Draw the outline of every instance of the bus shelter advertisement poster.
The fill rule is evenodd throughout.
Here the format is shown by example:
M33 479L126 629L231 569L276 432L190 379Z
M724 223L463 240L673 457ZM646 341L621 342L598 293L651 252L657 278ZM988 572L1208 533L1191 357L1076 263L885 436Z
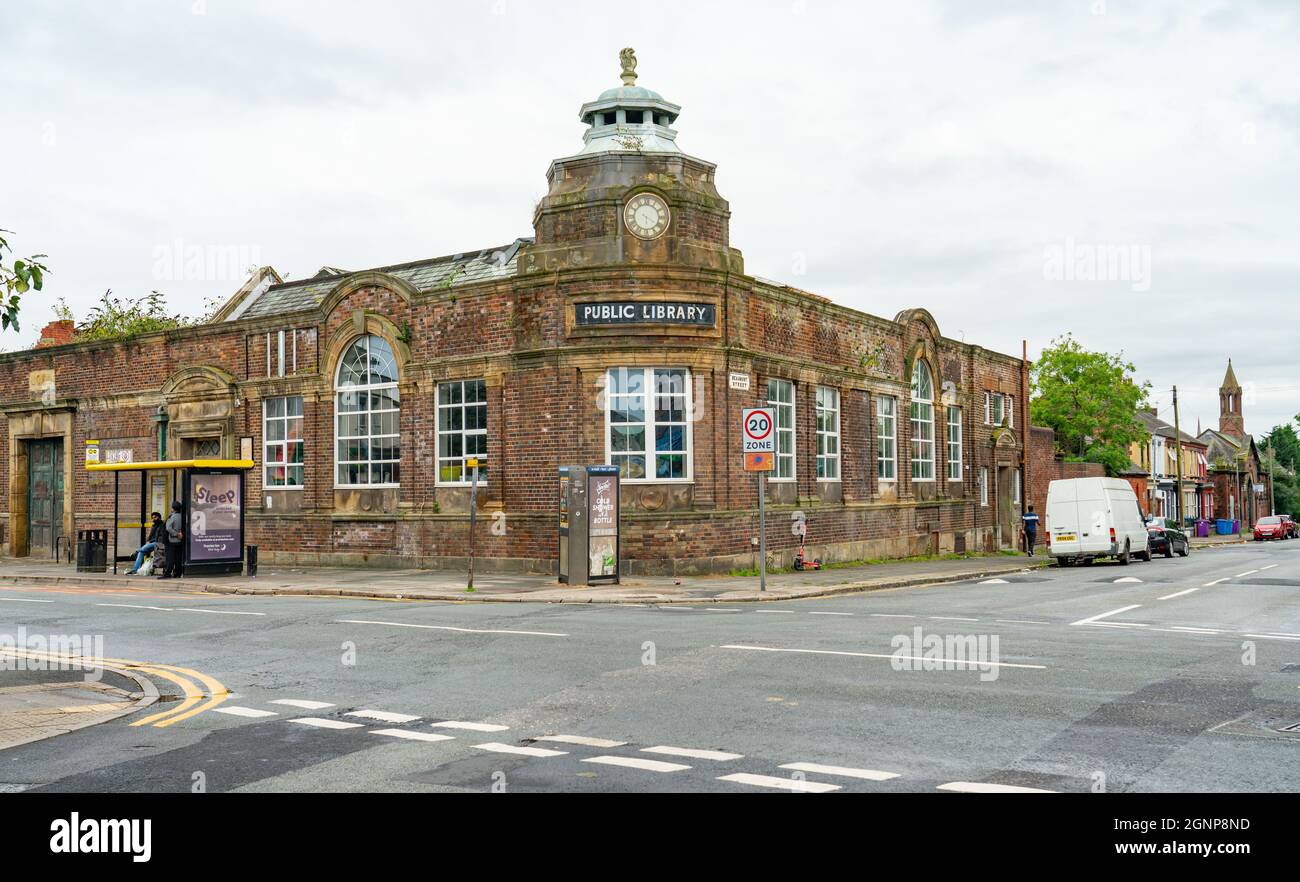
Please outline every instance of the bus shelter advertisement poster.
M214 561L239 558L241 543L241 507L240 476L233 474L218 475L192 475L191 482L189 546L191 562Z

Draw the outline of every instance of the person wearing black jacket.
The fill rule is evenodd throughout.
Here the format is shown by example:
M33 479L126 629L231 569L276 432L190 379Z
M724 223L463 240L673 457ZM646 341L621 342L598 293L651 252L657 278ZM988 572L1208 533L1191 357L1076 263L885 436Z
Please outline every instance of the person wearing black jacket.
M134 565L131 570L125 574L129 576L137 575L143 564L145 557L152 554L165 539L164 523L161 514L154 511L151 516L152 522L146 543L138 549Z
M172 503L172 512L165 524L165 535L166 562L164 572L159 578L165 579L174 578L179 578L181 574L182 543L184 536L182 511L184 506L178 501Z

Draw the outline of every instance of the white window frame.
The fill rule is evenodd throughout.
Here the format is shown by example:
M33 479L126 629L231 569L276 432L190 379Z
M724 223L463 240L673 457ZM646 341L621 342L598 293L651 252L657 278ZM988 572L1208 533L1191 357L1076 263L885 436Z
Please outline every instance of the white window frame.
M817 480L824 483L836 483L841 481L841 460L840 393L837 388L818 385L815 390L816 400L815 426L816 436L816 458Z
M998 392L986 393L986 425L997 426L1009 425L1007 421L1007 406L1008 396Z
M400 489L401 435L401 406L398 380L386 383L370 383L367 373L367 383L344 387L339 381L348 354L358 341L365 341L368 365L370 361L370 348L373 340L380 340L388 346L393 358L394 375L398 373L396 353L388 342L372 334L355 338L348 346L335 370L334 425L334 484L336 489ZM345 460L340 458L339 442L348 440L366 440L369 457L365 460ZM368 430L366 435L344 436L339 433L343 418L361 416L367 416ZM371 418L377 414L396 413L397 434L374 434ZM376 439L396 439L397 459L375 459L371 453ZM394 465L399 480L389 483L371 483L371 466ZM366 464L366 482L351 483L342 479L343 466ZM342 395L367 393L366 409L343 411L341 404ZM395 407L376 410L370 406L369 393L391 391Z
M980 472L980 506L987 509L989 502L989 469L986 467L981 467Z
M693 383L691 371L683 367L622 367L608 368L605 376L604 439L606 464L622 466L614 457L644 456L646 478L620 477L623 484L688 484L694 482L693 467ZM680 373L683 377L683 388L679 391L669 391L662 393L675 397L682 397L683 421L658 422L656 418L656 397L660 395L657 384L660 372ZM613 451L612 430L616 426L644 426L643 448ZM641 397L641 421L615 422L612 418L616 399ZM659 427L681 426L684 449L680 451L656 451L655 446ZM661 456L682 456L684 460L684 474L680 478L657 478L657 459ZM625 371L630 375L637 372L642 374L641 393L615 393L614 375L615 371Z
M895 396L875 395L877 431L877 478L879 482L893 483L897 481L898 429L897 425L898 411L898 400ZM889 413L885 412L884 405L888 405ZM889 454L885 454L887 441Z
M1020 469L1014 470L1013 493L1013 505L1018 506L1022 504L1022 474Z
M934 388L933 377L924 359L917 359L914 368L910 406L912 435L911 444L912 482L917 483L930 483L935 481L935 443Z
M467 378L437 384L436 395L437 420L436 427L435 473L437 486L456 487L469 487L473 485L473 472L477 472L479 486L484 486L488 480L488 456L486 445L488 422L487 388L484 378ZM461 456L443 456L443 437L461 437ZM444 480L443 475L443 466L460 463L462 480ZM468 411L482 409L482 428L466 429ZM483 395L482 401L467 402L466 397L466 387L473 384L482 387ZM444 428L443 413L449 414L460 411L460 429ZM482 453L468 454L467 438L484 438ZM460 390L460 400L456 402L444 401L444 392L449 392L457 386ZM472 472L464 465L469 458L477 458L481 464Z
M962 408L958 406L947 406L947 482L961 482L963 478L963 437Z
M766 406L776 411L776 435L777 451L774 471L767 477L768 483L792 483L797 481L797 388L795 382L781 378L772 377L767 380L767 399ZM789 390L788 402L782 395L773 396L774 389ZM782 439L789 437L789 453L782 453ZM789 463L789 474L785 475L783 465ZM782 417L788 417L788 425L783 425L787 420Z
M302 396L276 396L263 400L263 489L276 491L285 490L302 491L305 487L305 472L304 401ZM294 470L299 472L300 478L298 484L272 484L270 472L274 468L285 468L287 481ZM303 462L295 463L290 460L290 445L303 444ZM270 426L274 423L282 423L284 429L279 440L269 440L271 433ZM284 406L282 415L270 416L272 401L281 401ZM299 435L296 441L289 438L290 422L299 422ZM298 400L298 415L288 415L288 404L290 400ZM273 460L269 452L274 449L284 449L283 460Z

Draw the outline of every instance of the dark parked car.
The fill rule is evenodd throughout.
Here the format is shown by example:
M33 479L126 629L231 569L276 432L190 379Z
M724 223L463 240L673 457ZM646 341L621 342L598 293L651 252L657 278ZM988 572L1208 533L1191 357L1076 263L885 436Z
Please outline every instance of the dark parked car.
M1162 554L1167 558L1172 558L1176 553L1181 557L1187 557L1190 551L1190 542L1187 533L1168 524L1153 523L1148 526L1148 547L1151 555Z

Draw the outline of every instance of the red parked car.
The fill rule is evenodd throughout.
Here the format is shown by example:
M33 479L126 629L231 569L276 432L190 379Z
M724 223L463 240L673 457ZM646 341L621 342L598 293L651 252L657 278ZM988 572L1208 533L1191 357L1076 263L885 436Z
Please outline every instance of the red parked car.
M1288 529L1288 534L1287 538L1300 538L1300 526L1291 515L1284 514L1279 516L1283 520L1284 524Z
M1254 541L1275 540L1281 540L1289 538L1290 530L1281 517L1273 516L1260 519L1256 524L1254 530Z

